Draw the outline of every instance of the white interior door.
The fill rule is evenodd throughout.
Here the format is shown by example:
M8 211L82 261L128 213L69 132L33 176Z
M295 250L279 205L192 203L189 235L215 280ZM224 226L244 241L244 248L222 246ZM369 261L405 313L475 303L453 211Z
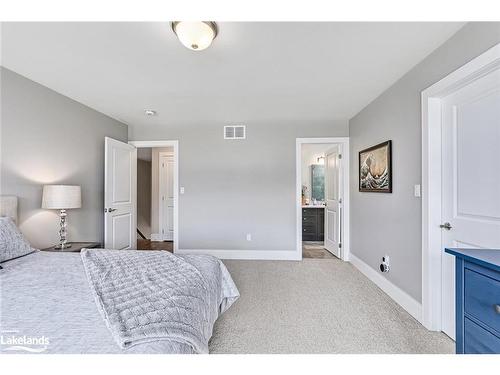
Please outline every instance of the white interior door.
M105 239L105 248L110 249L136 249L136 212L137 172L137 151L134 146L106 137L105 140L105 181L104 185L105 207L104 235Z
M173 235L174 227L173 229L174 206L174 159L172 154L160 153L159 168L160 168L159 177L160 210L159 208L160 218L159 222L160 226L160 233L162 237L162 240L173 240Z
M340 179L340 165L339 148L337 146L325 153L325 216L324 239L324 247L335 256L340 258L341 228L341 202Z
M498 168L500 147L500 71L496 70L456 91L442 99L442 236L442 283L441 326L443 332L455 340L455 274L454 257L443 252L445 247L473 248L500 248L500 173Z

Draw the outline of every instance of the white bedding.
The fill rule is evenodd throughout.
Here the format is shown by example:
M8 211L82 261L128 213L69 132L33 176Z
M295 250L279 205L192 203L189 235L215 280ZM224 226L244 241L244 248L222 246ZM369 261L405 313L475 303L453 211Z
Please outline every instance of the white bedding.
M132 346L126 349L121 348L117 345L98 310L86 276L79 253L38 252L3 263L0 271L1 293L0 319L1 333L5 341L11 338L43 338L46 344L18 345L0 345L0 349L3 353L12 352L21 353L29 350L50 353L194 353L193 346L179 341L164 339L159 341L147 342ZM208 261L206 256L187 256L181 257L197 269L210 286L210 293L221 295L223 286L222 281L224 277L218 262ZM233 289L232 297L237 298L237 289ZM15 346L25 346L13 350Z

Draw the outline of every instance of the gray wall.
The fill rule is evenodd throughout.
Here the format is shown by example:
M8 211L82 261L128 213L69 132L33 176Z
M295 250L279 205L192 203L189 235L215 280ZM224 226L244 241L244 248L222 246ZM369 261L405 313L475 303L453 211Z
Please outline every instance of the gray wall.
M143 233L146 238L150 239L151 235L151 196L152 188L151 184L152 168L152 162L139 159L137 161L137 228Z
M42 188L43 184L77 184L82 186L82 208L68 211L69 241L103 241L103 223L104 137L108 136L123 141L127 141L127 126L11 71L1 67L1 193L19 196L19 210L20 228L34 246L41 248L50 246L58 242L58 217L56 212L40 209Z
M421 302L421 199L413 197L413 184L421 184L421 91L433 84L491 47L500 42L500 23L469 23L444 44L410 71L353 118L349 122L350 131L351 163L350 179L351 187L351 252L377 271L383 255L388 254L391 258L391 272L384 275L392 282L417 300ZM363 149L389 139L393 141L393 194L362 193L358 192L358 152Z
M348 121L313 121L306 123L283 122L270 120L265 123L244 121L247 127L247 140L223 140L223 123L207 123L194 125L129 128L129 139L134 140L179 140L179 186L185 187L185 194L179 196L179 245L181 249L294 250L296 234L295 223L296 202L295 197L295 138L302 137L346 136L348 132ZM246 241L246 233L252 233L252 242Z

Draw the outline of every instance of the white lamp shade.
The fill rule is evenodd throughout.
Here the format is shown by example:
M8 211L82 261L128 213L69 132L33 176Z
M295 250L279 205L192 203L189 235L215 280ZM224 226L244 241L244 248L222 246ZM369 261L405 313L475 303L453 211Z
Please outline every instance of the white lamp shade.
M76 185L46 185L43 187L42 208L48 209L72 209L81 207L81 187Z
M202 21L196 22L179 21L174 23L173 29L182 44L186 47L192 50L199 51L203 50L210 46L217 33L215 26L211 23Z

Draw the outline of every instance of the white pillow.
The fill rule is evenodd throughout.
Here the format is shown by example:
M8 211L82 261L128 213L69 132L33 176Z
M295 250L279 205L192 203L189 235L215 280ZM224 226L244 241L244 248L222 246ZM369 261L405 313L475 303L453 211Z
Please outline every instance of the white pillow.
M0 263L9 260L31 253L36 251L24 237L17 227L13 220L9 217L0 217Z

